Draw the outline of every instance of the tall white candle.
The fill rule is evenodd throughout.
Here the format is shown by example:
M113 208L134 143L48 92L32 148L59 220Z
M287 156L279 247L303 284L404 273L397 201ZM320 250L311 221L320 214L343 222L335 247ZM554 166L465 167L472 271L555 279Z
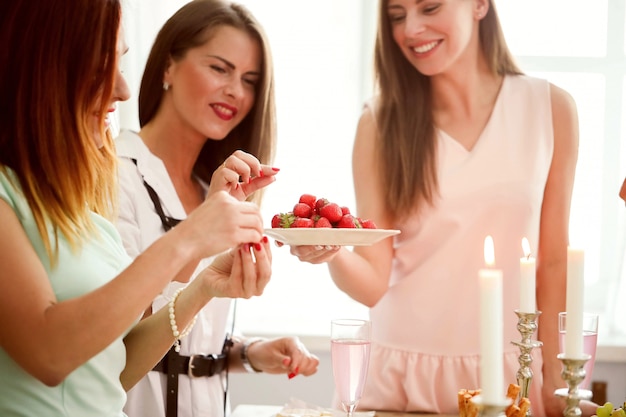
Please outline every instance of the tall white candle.
M536 263L535 258L531 256L530 246L528 240L524 237L522 240L522 245L525 257L520 258L520 302L519 311L526 313L536 313Z
M479 270L480 292L480 336L481 358L481 384L483 401L488 404L497 404L502 402L504 396L503 379L503 327L502 308L503 304L502 297L502 271L494 268L495 264L495 257L493 241L490 235L486 237L484 247L485 262L488 268Z
M567 257L567 275L566 308L567 314L566 323L565 346L564 353L566 358L577 359L581 358L583 354L583 312L584 306L583 302L584 284L584 251L579 249L568 248Z

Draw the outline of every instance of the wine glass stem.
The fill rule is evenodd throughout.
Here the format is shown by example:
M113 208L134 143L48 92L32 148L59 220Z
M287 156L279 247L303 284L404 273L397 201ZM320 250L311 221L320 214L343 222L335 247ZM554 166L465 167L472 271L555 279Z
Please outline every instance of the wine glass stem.
M349 417L353 417L354 411L356 407L356 403L353 404L345 406L346 412L346 416Z

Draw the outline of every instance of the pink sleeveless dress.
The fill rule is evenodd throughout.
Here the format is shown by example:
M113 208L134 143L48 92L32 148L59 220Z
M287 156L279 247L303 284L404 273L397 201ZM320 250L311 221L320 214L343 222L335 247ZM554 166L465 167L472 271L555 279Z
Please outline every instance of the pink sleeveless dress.
M443 131L437 131L440 194L433 207L426 208L420 215L395 226L403 232L394 239L395 252L389 290L371 311L373 339L368 377L359 409L370 409L454 414L458 412L457 393L460 388L475 389L481 387L479 376L479 293L478 270L484 267L484 239L488 234L494 238L496 267L503 270L504 376L503 396L509 383L516 383L519 348L510 342L520 340L515 312L519 305L520 258L523 254L521 243L526 236L535 254L538 246L539 225L543 194L553 154L553 134L549 85L547 81L526 76L506 76L489 121L474 148L468 151ZM530 397L534 415L543 416L541 396L541 349L533 349L533 378Z

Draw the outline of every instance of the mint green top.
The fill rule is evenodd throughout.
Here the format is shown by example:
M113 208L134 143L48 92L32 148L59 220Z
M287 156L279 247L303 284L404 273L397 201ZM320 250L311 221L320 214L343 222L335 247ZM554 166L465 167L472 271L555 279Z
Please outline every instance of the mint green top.
M120 382L120 373L125 368L126 353L121 334L113 343L74 371L60 385L53 387L47 386L26 372L0 347L0 416L5 417L75 417L120 417L125 415L122 411L126 398L126 394ZM56 266L52 268L36 226L33 215L20 190L9 181L6 175L0 172L0 198L7 202L14 210L48 275L50 283L59 302L83 295L107 283L129 264L130 260L125 251L120 237L113 224L95 213L91 215L99 235L87 238L80 251L72 252L66 239L59 235L59 257ZM0 269L0 279L14 279ZM68 351L76 348L71 345L67 345ZM11 178L18 184L12 171ZM113 299L110 308L115 308Z

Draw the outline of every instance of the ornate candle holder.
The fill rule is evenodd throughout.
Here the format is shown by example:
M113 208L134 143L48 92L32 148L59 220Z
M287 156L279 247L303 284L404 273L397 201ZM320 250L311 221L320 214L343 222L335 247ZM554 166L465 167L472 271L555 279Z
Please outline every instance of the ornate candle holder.
M530 366L533 360L531 353L532 349L542 346L542 342L531 339L537 328L537 319L541 312L540 310L533 313L525 313L515 309L515 313L518 317L518 321L517 328L521 335L521 341L517 342L510 342L519 347L520 353L518 360L520 367L516 374L517 382L520 387L520 398L528 398L530 385L533 377L533 373ZM527 417L531 416L530 408L526 414Z
M479 412L479 417L498 417L505 416L505 411L507 407L511 404L511 400L507 398L503 398L499 403L486 403L483 399L481 395L477 395L470 400L477 405Z
M583 358L577 359L566 358L562 353L556 356L563 364L563 370L561 374L562 378L567 383L568 387L555 390L555 395L564 398L566 402L566 407L563 413L564 417L580 417L582 414L579 404L581 400L589 400L592 396L591 391L579 388L580 383L584 380L586 373L583 366L592 357L587 354L583 354Z

